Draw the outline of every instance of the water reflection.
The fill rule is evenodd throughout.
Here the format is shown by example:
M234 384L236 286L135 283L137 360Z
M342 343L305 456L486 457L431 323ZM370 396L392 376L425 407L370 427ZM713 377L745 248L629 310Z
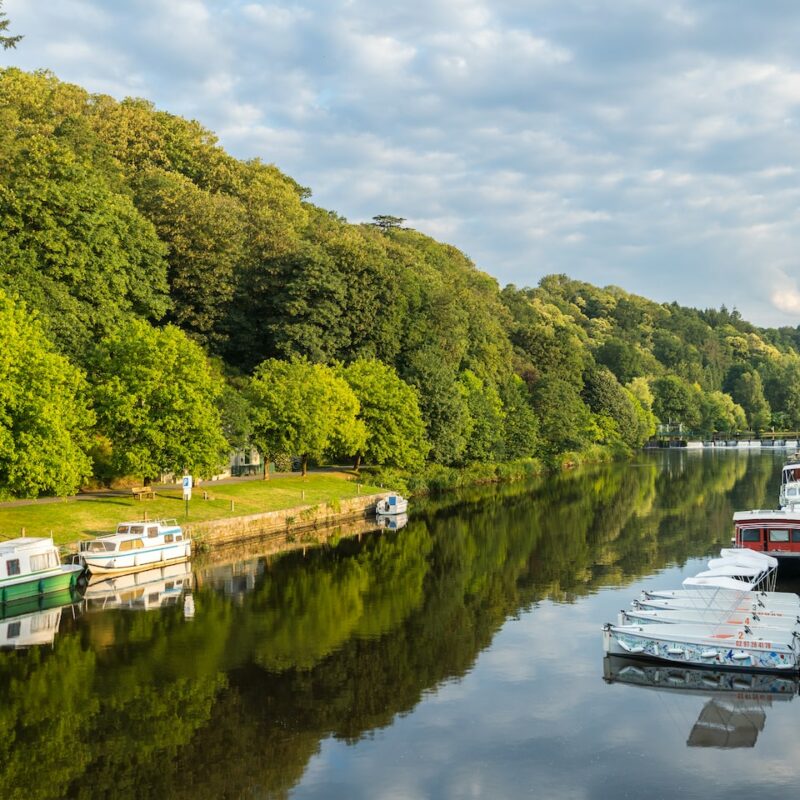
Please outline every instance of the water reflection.
M154 610L182 602L184 593L191 590L193 581L192 567L189 561L112 577L91 576L83 594L83 609L89 613L116 608L132 610Z
M388 785L388 773L398 767L397 748L378 749L382 737L402 737L409 764L422 765L446 739L459 754L486 728L482 715L558 706L559 717L491 728L498 746L481 766L482 776L510 781L494 796L529 796L531 760L513 745L540 725L548 761L537 766L577 780L600 739L590 732L628 725L636 707L614 706L596 690L600 624L620 602L613 589L714 551L729 540L732 509L758 506L776 495L780 460L735 453L694 456L658 453L633 464L598 467L520 485L486 487L419 503L404 529L342 539L334 546L310 547L279 557L241 548L225 563L217 553L192 578L193 619L187 619L183 602L168 603L167 576L157 576L151 585L110 586L86 600L93 613L63 616L52 648L0 653L0 723L10 734L0 741L0 795L4 797L225 798L287 796L373 796ZM506 654L497 642L516 621L536 629L535 645L528 642L514 655L525 670L509 664L496 674L478 667ZM448 724L439 705L460 686L466 691L478 679L481 690L453 705L455 722ZM555 644L569 647L570 692L552 689L566 670L553 656ZM432 774L457 777L466 767L466 756L432 766ZM553 750L547 744L558 719L568 726L569 739ZM434 781L416 794L443 796L460 793ZM415 720L430 716L437 718L433 741ZM331 750L353 770L337 769L325 756ZM157 607L153 613L131 615L130 608ZM523 675L510 685L501 675ZM357 760L366 747L371 758Z
M0 606L0 649L18 649L46 645L52 645L59 628L62 612L66 607L73 611L79 602L80 596L72 590L67 589L62 591L50 593L40 598L34 598Z
M736 672L654 665L616 656L606 656L603 661L604 679L607 683L619 683L656 690L666 694L689 694L705 700L689 733L686 743L688 747L736 748L755 746L759 734L764 728L768 708L776 701L791 701L797 694L800 687L797 676L772 675L761 673Z

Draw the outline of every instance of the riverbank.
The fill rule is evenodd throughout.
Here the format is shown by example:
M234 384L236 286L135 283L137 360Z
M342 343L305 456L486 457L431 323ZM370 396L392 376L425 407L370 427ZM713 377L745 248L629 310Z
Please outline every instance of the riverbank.
M305 476L292 476L268 481L258 480L227 484L208 483L195 488L187 517L186 508L180 490L157 488L154 499L140 500L117 493L85 499L70 499L58 502L28 505L6 505L0 509L0 537L7 538L21 535L34 536L53 536L55 544L64 545L113 531L118 521L135 519L176 518L183 526L207 533L219 526L242 524L242 520L280 512L284 513L283 525L292 517L289 526L318 515L332 518L338 509L352 499L381 494L380 484L358 482L346 472L326 472ZM268 526L275 522L267 516L266 521Z

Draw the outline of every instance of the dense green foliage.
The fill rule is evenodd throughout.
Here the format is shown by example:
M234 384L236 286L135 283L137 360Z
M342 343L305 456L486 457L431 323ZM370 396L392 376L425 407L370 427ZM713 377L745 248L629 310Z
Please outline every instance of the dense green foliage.
M200 124L165 113L140 100L92 95L50 74L0 71L0 280L9 293L37 313L49 341L76 369L90 375L88 401L97 416L90 449L78 433L66 451L76 453L71 478L34 479L27 493L78 487L89 452L97 479L189 469L207 476L225 464L223 436L231 448L255 443L272 455L364 460L368 463L416 470L422 462L461 467L536 457L555 463L587 454L631 452L655 432L656 421L706 434L800 428L800 330L760 331L725 309L700 311L650 301L614 287L600 288L560 276L547 276L535 288L503 288L456 249L402 226L403 219L379 214L371 224L353 224L309 202L310 192L269 164L233 159ZM309 383L302 414L267 384L304 364L317 379L330 367L321 401ZM145 399L144 373L152 383L161 347L165 347L161 392L174 394L170 402ZM151 424L164 402L191 425ZM126 338L148 342L143 370L132 369L137 346ZM353 388L349 393L331 390L337 370ZM292 414L304 416L302 426L282 431ZM128 354L121 360L108 356L109 343ZM177 347L191 362L174 369ZM194 376L217 388L193 389ZM6 478L5 491L19 491ZM178 347L177 328L187 340Z

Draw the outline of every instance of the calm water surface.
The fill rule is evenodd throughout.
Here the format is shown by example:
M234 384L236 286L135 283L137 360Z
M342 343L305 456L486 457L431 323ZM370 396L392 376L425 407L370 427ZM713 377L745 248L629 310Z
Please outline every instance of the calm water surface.
M92 585L81 604L43 610L0 623L0 642L32 645L0 653L0 797L5 798L641 798L778 798L796 790L800 699L743 683L730 692L685 688L685 675L659 673L660 687L648 686L654 672L603 663L601 627L644 586L670 587L702 568L704 557L729 543L733 510L776 505L781 458L769 455L673 453L643 455L633 464L590 469L525 486L497 487L419 504L405 529L342 540L338 546L268 559L255 552L159 577L140 589ZM194 618L185 615L185 590L193 592Z

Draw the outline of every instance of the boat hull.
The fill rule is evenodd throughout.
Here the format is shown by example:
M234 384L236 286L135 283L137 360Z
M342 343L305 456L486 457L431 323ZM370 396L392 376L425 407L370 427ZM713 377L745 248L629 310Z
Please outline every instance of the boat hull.
M82 560L89 572L93 575L109 575L131 573L184 562L191 557L191 543L187 540L176 545L151 551L145 549L129 554L115 554L110 558L99 557L89 554L85 554Z
M768 642L745 640L727 640L715 641L711 638L695 637L689 639L650 633L654 626L616 626L608 624L603 629L605 654L695 667L749 671L789 672L797 670L798 664L795 652L785 645L774 645Z
M57 570L50 571L44 574L33 574L24 579L11 584L0 584L0 604L5 604L58 592L68 591L76 587L78 579L84 570L82 566L74 565L63 565Z

